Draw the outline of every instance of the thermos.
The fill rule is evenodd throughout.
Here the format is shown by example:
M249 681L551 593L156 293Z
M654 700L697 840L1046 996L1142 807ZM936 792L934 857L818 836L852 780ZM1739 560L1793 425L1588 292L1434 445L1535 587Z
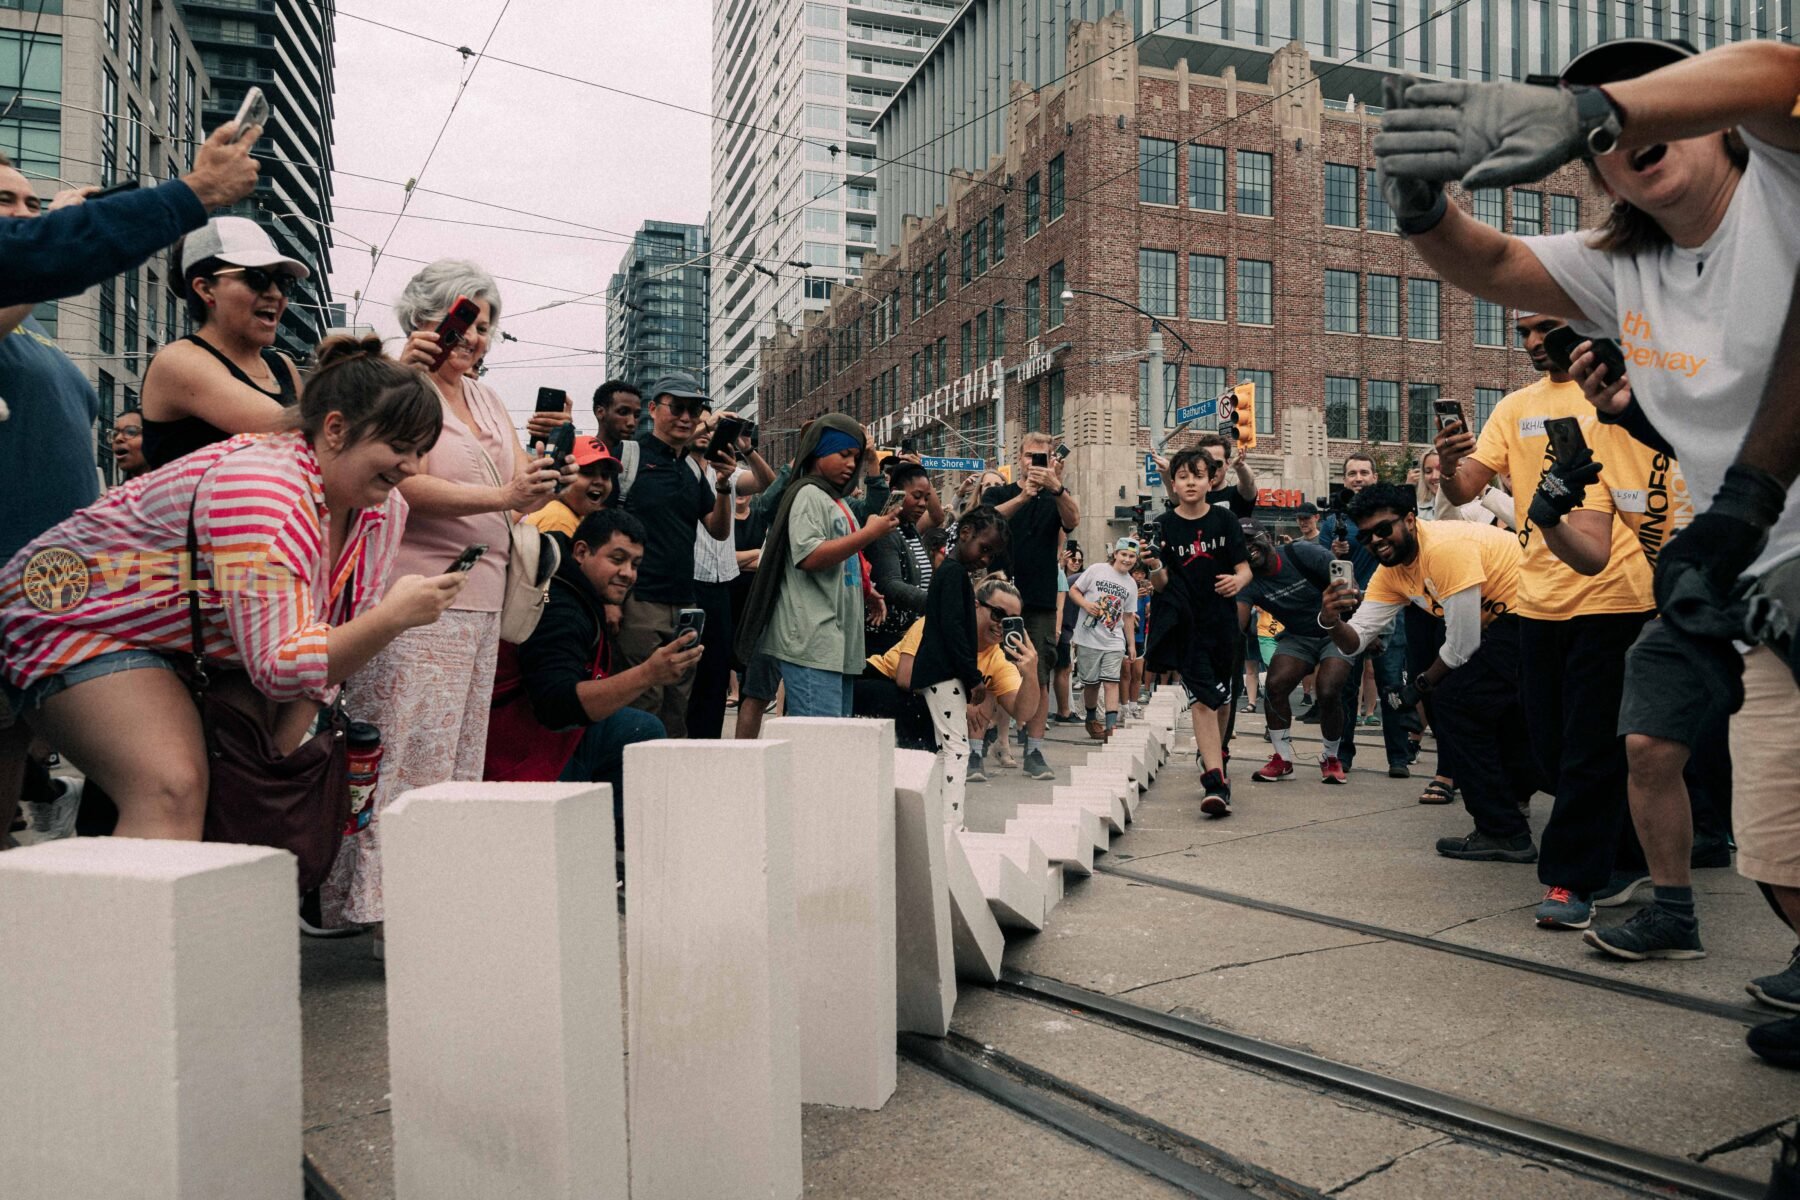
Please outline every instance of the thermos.
M353 836L366 829L370 821L383 751L379 727L369 722L354 721L349 724L347 739L350 801L349 815L344 830L344 836Z

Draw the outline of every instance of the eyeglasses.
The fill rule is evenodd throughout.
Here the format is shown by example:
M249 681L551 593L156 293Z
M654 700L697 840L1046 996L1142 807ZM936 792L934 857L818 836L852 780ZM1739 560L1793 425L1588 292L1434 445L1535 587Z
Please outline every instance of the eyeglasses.
M667 397L662 402L665 407L675 415L696 418L710 410L710 402L701 399L688 397Z
M1401 522L1402 518L1392 518L1379 522L1367 529L1358 531L1356 538L1358 542L1366 546L1370 544L1377 538L1386 539L1390 537L1395 526Z
M290 295L299 281L297 276L287 272L273 272L259 267L233 267L218 270L212 273L216 276L236 274L241 276L243 281L252 291L260 294L265 291L272 285L284 296Z

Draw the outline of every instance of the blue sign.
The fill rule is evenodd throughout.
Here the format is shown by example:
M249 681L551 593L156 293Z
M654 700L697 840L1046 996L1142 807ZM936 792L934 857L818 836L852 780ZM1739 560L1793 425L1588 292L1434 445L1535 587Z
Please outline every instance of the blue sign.
M1146 486L1155 487L1161 485L1163 481L1162 477L1156 466L1153 454L1146 452L1144 462L1144 469Z
M1200 401L1177 409L1175 415L1178 423L1185 423L1199 418L1213 416L1216 410L1217 397Z
M980 458L940 457L926 456L921 458L921 465L929 470L974 471L983 471L986 467L985 459Z

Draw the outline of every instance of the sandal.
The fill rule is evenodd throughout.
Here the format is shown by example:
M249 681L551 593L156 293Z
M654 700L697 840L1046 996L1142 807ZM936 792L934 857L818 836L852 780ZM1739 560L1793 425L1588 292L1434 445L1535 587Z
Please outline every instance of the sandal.
M1442 805L1453 803L1456 798L1456 788L1453 783L1434 778L1426 784L1419 798L1419 804Z

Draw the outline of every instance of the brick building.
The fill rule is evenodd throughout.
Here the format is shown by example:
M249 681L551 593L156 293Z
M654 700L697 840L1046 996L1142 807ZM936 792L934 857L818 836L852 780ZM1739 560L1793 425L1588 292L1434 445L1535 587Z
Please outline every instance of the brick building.
M981 173L953 172L947 204L927 217L905 216L899 246L865 262L863 280L797 329L781 326L763 343L760 412L777 453L789 453L801 422L824 411L845 411L870 424L887 445L911 437L923 452L1010 462L1023 429L1048 428L1071 446L1070 477L1084 505L1083 541L1103 540L1115 506L1140 489L1149 415L1148 311L1165 329L1164 426L1174 429L1176 408L1243 382L1255 382L1258 443L1249 460L1276 503L1321 493L1353 447L1397 463L1429 443L1433 398L1460 398L1479 422L1503 395L1535 377L1511 330L1516 315L1445 286L1398 235L1376 185L1369 142L1379 127L1378 110L1325 98L1309 56L1295 43L1212 76L1140 63L1122 15L1070 25L1068 63L1099 62L1035 93L1015 83L1004 151ZM1487 222L1515 232L1560 231L1599 223L1608 202L1577 165L1527 189L1452 195ZM1204 420L1173 436L1177 449L1210 423Z

